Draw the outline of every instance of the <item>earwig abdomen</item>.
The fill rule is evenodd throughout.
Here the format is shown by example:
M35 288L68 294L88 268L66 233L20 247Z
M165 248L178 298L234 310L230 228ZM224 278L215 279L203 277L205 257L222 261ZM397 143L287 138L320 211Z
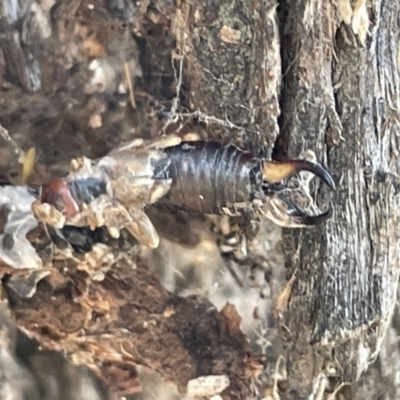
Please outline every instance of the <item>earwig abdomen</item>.
M168 167L157 175L157 167L154 175L158 179L172 179L172 186L166 197L169 203L191 212L215 214L221 214L224 208L230 208L239 203L249 204L258 196L262 197L262 181L261 160L250 153L241 150L232 145L225 145L215 142L187 142L180 145L164 149L170 163Z

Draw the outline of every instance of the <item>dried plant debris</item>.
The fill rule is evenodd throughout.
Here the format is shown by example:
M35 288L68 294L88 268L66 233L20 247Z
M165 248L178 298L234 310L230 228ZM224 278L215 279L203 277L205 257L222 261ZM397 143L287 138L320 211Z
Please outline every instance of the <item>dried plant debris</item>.
M217 375L228 375L231 385L223 391L232 399L246 397L254 387L250 383L255 380L262 368L263 359L252 354L245 335L209 302L196 297L180 298L166 292L151 275L138 264L133 270L133 264L117 263L105 274L103 280L94 280L71 260L54 261L54 267L60 274L68 267L68 279L63 285L53 286L52 280L46 279L39 282L35 296L27 300L6 289L6 295L17 324L39 340L43 346L52 349L62 349L74 363L88 365L102 378L113 391L120 393L133 393L140 389L136 367L142 365L158 372L167 379L177 384L182 393L187 391L187 382L200 376Z
M46 399L59 400L67 398L78 399L104 400L109 399L107 391L97 378L85 367L74 366L64 358L62 354L41 349L38 342L30 339L18 329L8 315L5 309L1 305L0 310L0 332L1 340L0 363L0 399L18 399L41 400Z
M34 382L30 373L17 359L15 355L17 336L16 328L11 320L6 314L5 310L1 306L0 311L0 399L20 399L27 398L38 399L38 392Z
M3 262L12 268L21 269L40 269L43 265L41 259L32 245L26 238L26 234L38 226L38 222L33 215L30 207L35 199L26 186L2 186L0 189L0 205L2 208L2 212L7 214L0 236L0 241L2 245L0 248L0 257Z
M229 387L230 383L229 378L225 375L212 375L208 376L204 376L193 379L188 382L187 395L194 397L210 397L215 396L219 394L224 390Z

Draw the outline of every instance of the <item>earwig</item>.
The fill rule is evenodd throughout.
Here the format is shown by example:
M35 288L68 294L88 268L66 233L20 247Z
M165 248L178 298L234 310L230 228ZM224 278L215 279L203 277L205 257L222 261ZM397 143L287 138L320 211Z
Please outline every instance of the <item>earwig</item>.
M163 167L160 171L156 167L154 172L156 179L172 179L171 189L161 201L167 202L182 209L192 212L212 214L221 214L227 210L234 211L243 207L247 207L261 202L268 216L280 225L293 227L318 224L331 216L331 209L317 216L310 216L302 212L294 205L285 200L277 194L277 183L301 171L308 171L313 173L326 183L330 189L334 189L335 185L331 176L321 165L304 160L295 160L284 162L273 162L255 156L232 145L223 145L217 142L203 142L199 141L183 143L177 146L167 148L163 150L167 155L169 162L168 168Z
M259 209L269 218L281 226L296 227L315 225L330 217L331 210L315 216L307 215L288 200L282 193L282 181L301 171L308 171L317 176L334 191L335 185L331 176L321 165L304 160L294 160L282 162L274 162L255 156L232 145L225 145L215 142L181 142L175 135L146 146L140 140L116 150L101 159L94 161L84 158L71 161L72 172L65 178L57 179L42 187L40 198L32 206L36 219L60 229L66 226L88 227L92 230L105 225L113 237L118 237L120 229L125 228L143 244L155 248L159 242L158 234L143 209L146 205L158 202L166 202L187 211L210 214L235 213L247 208Z

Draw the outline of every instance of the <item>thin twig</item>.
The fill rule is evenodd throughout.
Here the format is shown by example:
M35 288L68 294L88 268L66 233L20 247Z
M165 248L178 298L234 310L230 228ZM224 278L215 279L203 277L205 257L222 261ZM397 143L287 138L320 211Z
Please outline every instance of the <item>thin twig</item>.
M134 95L133 86L130 73L130 69L128 64L126 61L124 64L125 73L128 86L129 90L129 96L132 108L135 109L136 109L136 105Z

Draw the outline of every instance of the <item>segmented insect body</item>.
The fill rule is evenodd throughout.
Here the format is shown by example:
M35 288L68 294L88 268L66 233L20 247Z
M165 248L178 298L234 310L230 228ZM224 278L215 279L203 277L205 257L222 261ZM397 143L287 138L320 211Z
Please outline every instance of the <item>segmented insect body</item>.
M161 173L155 168L155 178L172 179L171 189L162 200L188 211L215 214L220 214L224 212L234 212L244 208L254 207L262 208L267 217L284 226L298 226L311 225L320 222L330 216L331 210L316 216L309 216L303 213L280 194L278 190L282 191L282 185L276 185L281 181L300 171L309 171L322 179L330 188L334 190L334 183L330 175L321 165L304 160L293 160L285 162L273 162L255 156L232 145L225 145L215 142L188 142L162 150L168 155L169 165Z
M330 216L331 210L315 216L310 216L301 211L283 195L281 181L300 171L310 171L323 180L330 188L334 189L334 182L328 172L318 164L303 160L295 160L284 162L273 162L257 157L232 145L225 145L215 142L181 142L176 136L161 140L150 146L144 146L142 142L136 142L112 152L107 156L95 161L84 158L73 160L71 164L71 172L65 179L58 179L43 187L40 199L33 204L33 212L38 219L57 228L66 226L89 226L91 230L105 225L112 236L118 237L120 229L125 227L142 243L151 247L158 247L159 239L154 227L143 210L146 205L162 200L188 211L201 213L220 214L224 212L236 212L250 207L262 209L264 214L279 225L297 227L319 223Z
M163 150L168 155L169 166L161 172L155 170L155 178L172 179L171 188L166 197L172 203L188 211L213 214L221 214L224 209L240 204L250 204L255 198L262 199L263 195L262 188L263 179L261 167L262 160L255 157L250 152L245 152L232 145L224 146L217 142L189 142Z

